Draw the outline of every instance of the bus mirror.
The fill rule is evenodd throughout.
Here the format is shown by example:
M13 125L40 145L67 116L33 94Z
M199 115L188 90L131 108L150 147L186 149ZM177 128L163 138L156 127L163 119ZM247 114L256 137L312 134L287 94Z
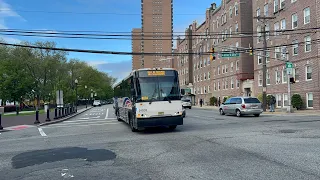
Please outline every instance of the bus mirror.
M185 94L185 90L183 89L181 89L181 94L184 95Z

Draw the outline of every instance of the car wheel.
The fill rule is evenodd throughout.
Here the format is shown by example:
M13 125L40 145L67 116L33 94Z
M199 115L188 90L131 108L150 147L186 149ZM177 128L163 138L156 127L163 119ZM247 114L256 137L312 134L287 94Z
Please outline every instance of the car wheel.
M255 117L259 117L261 115L259 114L254 114Z
M193 108L191 107L190 105L189 109Z
M175 130L177 126L178 125L171 125L173 126L169 126L170 131L171 130Z
M236 115L237 117L241 117L241 113L240 110L236 110Z
M219 110L220 114L221 115L225 115L224 111L221 109Z

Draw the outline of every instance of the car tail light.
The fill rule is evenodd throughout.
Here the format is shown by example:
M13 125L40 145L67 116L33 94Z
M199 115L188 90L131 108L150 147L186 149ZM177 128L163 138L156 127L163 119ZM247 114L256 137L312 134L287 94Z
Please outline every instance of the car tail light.
M242 104L241 106L242 108L246 108L245 104Z

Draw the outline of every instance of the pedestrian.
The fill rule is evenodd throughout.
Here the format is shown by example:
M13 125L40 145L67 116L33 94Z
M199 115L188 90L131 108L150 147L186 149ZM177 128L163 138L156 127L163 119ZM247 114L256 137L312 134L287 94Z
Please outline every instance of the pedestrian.
M219 96L218 101L218 107L220 107L221 101Z
M201 108L203 104L203 100L201 99L200 99L200 106Z
M271 96L270 101L269 99L270 108L270 112L275 112L274 108L275 109L276 100L274 96Z

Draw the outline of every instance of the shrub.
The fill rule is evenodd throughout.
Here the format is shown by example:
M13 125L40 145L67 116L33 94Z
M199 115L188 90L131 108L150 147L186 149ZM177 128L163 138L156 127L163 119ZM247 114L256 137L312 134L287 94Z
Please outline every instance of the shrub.
M213 96L213 97L210 98L210 105L213 106L217 105L217 98Z
M294 108L298 108L296 109L298 110L302 109L303 105L303 101L300 95L301 94L294 94L291 99L291 103Z
M263 100L263 95L262 94L258 94L257 99L258 97L258 99L262 104Z

